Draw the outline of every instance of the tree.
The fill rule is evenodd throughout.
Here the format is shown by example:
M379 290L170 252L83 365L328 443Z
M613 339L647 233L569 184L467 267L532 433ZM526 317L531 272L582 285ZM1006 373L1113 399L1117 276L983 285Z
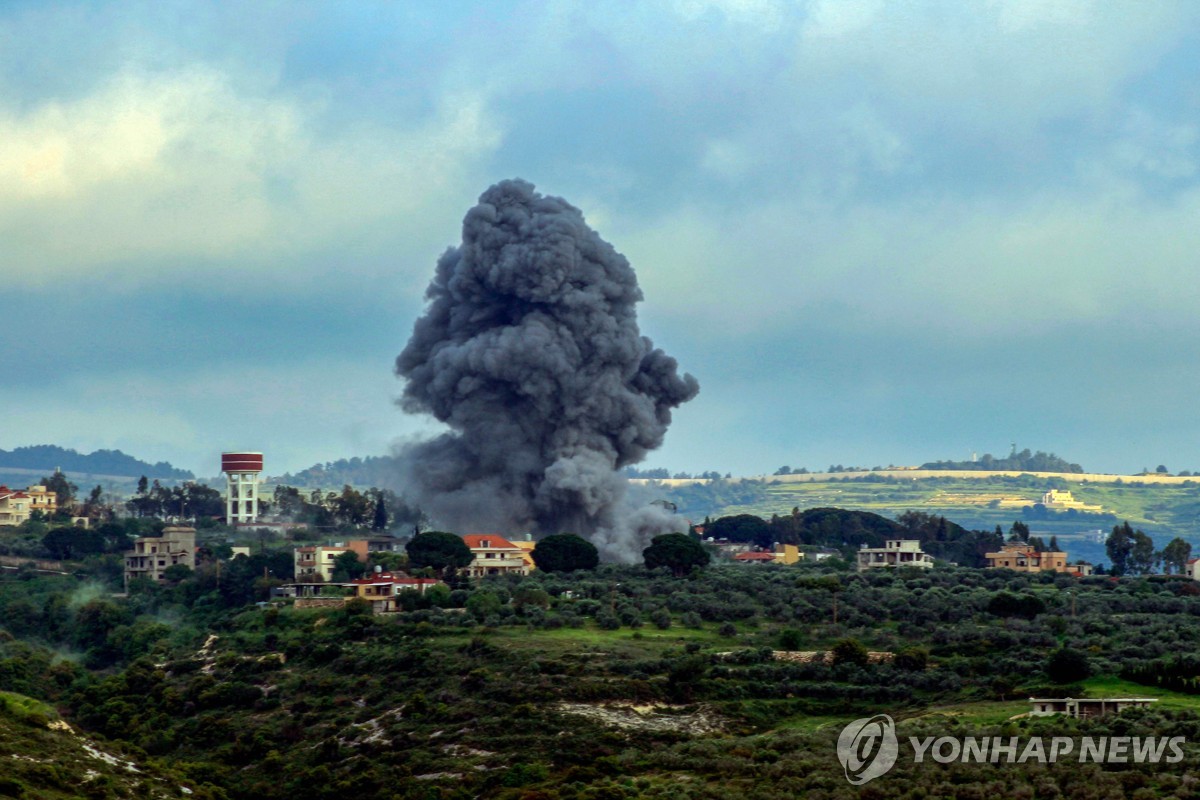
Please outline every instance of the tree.
M865 666L869 660L869 654L867 648L857 640L852 638L846 638L839 641L832 646L830 653L831 659L833 664L851 663L860 666Z
M362 577L366 569L366 565L359 561L358 554L348 549L334 558L333 563L332 580L336 582L344 582Z
M370 504L369 498L348 485L344 485L342 493L333 500L332 505L337 518L344 524L358 526L366 523Z
M78 490L78 486L68 481L63 473L57 471L50 477L42 479L42 483L50 491L54 492L57 497L57 508L61 511L68 511L73 504L75 495Z
M429 531L414 536L406 546L410 564L416 568L427 567L445 572L470 565L473 555L462 538L452 533Z
M598 550L592 543L574 534L564 533L548 536L539 540L531 555L538 569L545 572L571 572L577 570L594 570L599 562Z
M656 536L652 540L651 545L643 550L644 564L649 569L655 569L659 567L669 567L678 578L695 569L707 566L710 561L710 555L697 540L683 533L670 533Z
M65 560L103 552L105 548L105 541L103 536L95 531L70 527L61 527L50 530L42 539L42 544L51 554L54 559Z
M1139 529L1134 532L1132 546L1128 561L1128 571L1143 575L1153 572L1155 560L1155 553L1153 539Z
M1127 521L1122 525L1114 526L1112 532L1106 541L1106 552L1112 564L1111 574L1118 576L1125 575L1129 567L1130 557L1133 547L1134 532Z
M1027 619L1032 619L1045 611L1045 604L1040 598L1027 594L1018 596L1006 591L1001 591L994 595L989 601L987 608L988 613L1001 617L1023 617Z
M1161 555L1165 571L1170 572L1173 567L1177 574L1183 574L1186 570L1186 566L1191 554L1191 544L1177 536L1163 548Z
M374 494L374 511L371 529L375 531L383 531L387 529L388 523L388 514L385 499L383 493L377 490Z
M1029 526L1020 520L1014 522L1010 530L1009 542L1024 541L1028 541L1030 533Z
M1045 667L1045 671L1050 680L1057 684L1065 684L1076 683L1085 679L1091 675L1091 666L1086 656L1082 652L1064 647L1054 652L1049 659Z
M770 548L774 541L774 534L770 525L760 517L749 514L739 514L719 518L705 527L705 535L717 539L726 539L733 542L751 542L762 548Z

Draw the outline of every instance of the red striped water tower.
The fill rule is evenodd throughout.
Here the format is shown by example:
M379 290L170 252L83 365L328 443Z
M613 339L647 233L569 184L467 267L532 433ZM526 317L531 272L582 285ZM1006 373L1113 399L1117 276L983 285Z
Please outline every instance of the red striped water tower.
M252 523L257 522L259 476L263 469L263 452L222 452L222 472L227 476L227 509L226 518L227 524Z

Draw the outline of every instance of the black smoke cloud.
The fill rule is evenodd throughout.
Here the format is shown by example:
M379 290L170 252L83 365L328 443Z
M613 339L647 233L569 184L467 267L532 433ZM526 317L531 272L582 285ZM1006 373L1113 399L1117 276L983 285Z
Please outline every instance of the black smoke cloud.
M508 179L489 188L464 218L461 244L444 252L426 294L429 305L396 363L396 373L407 381L399 405L408 412L430 414L451 429L440 437L406 447L401 453L406 489L435 520L452 530L509 534L575 532L592 539L608 559L636 560L648 535L678 527L657 508L632 509L624 500L626 483L619 471L661 445L674 408L698 394L698 383L690 374L679 375L676 362L639 333L635 307L643 298L630 263L587 225L581 212L561 198L541 195L525 181Z

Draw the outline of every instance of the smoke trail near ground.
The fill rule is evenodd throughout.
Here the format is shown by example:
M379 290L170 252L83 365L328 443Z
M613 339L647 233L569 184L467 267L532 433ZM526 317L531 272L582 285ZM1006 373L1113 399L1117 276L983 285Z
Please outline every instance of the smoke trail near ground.
M623 503L626 481L619 471L661 445L673 409L696 395L699 383L689 374L679 375L676 361L639 334L635 306L643 297L629 262L588 227L581 212L560 198L540 195L529 182L510 179L489 188L465 217L461 244L444 252L426 294L429 305L396 363L396 373L407 381L400 403L405 411L430 414L452 429L436 439L405 447L401 453L406 489L433 518L452 530L508 534L574 532L591 538L607 559L635 561L650 535L679 527L662 509L630 509Z

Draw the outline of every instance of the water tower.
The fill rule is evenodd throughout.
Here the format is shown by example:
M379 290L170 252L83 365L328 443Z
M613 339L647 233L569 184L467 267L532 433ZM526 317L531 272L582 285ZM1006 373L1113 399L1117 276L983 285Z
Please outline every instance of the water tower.
M222 457L222 471L227 477L226 512L226 524L251 523L257 522L259 474L263 471L263 454L259 452L223 452Z

